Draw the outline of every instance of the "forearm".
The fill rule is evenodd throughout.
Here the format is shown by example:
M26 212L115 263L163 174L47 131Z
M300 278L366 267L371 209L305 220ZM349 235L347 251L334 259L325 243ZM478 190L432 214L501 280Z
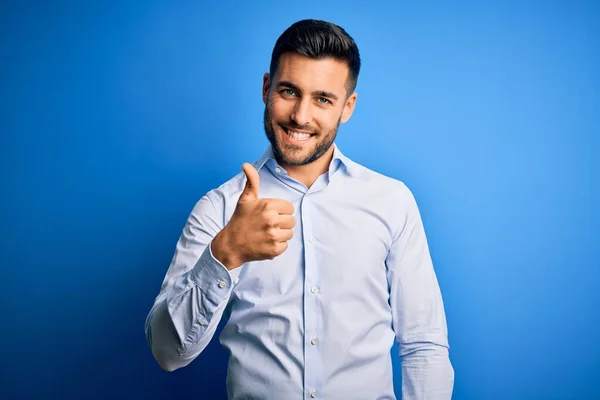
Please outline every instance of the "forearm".
M454 371L449 358L448 348L440 345L429 342L416 343L406 344L401 347L402 389L402 398L405 400L418 400L422 399L441 400L450 400L452 396L454 381Z
M169 287L165 289L157 299L146 320L146 335L154 356L163 369L170 371L186 366L198 356L210 342L221 319L231 293L233 285L233 279L226 269L215 260L211 254L208 246L193 269L177 278Z

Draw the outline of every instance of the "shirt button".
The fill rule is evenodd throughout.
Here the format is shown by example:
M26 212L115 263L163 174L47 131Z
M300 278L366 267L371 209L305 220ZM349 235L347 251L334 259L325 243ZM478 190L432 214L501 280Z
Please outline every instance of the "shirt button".
M317 287L313 287L311 290L311 291L313 294L317 294L319 290Z
M315 392L314 390L311 394L312 399L313 398L316 398L317 396L316 390Z
M314 244L316 241L317 240L313 237L310 237L309 242Z
M201 318L199 322L200 324L204 326L208 324L207 323L206 319L202 318Z
M220 288L224 288L226 286L226 282L222 281L221 280L218 284L218 285Z
M316 345L317 343L317 339L312 339L311 342L312 345Z
M276 169L276 172L280 173L281 171L281 170L278 166Z

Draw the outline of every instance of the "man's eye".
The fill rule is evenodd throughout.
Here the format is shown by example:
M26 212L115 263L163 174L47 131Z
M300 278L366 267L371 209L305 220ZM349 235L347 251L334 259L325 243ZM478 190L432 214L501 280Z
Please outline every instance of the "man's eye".
M285 89L281 92L284 94L290 96L294 96L295 94L295 92L291 89Z
M326 98L320 97L319 99L318 97L318 102L322 104L328 104L331 102Z

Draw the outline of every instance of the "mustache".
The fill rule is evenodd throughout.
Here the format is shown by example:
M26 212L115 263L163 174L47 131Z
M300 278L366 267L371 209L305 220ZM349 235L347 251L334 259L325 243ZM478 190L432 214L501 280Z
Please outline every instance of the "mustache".
M314 133L316 133L315 129L313 129L308 125L300 125L296 123L293 121L289 121L284 123L282 122L278 122L280 126L281 126L289 130L296 130L309 132Z

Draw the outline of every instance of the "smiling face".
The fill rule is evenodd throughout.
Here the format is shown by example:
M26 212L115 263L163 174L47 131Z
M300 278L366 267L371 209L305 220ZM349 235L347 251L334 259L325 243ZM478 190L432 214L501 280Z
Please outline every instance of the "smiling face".
M282 166L299 166L311 164L325 156L333 154L332 146L340 123L345 123L353 112L357 94L347 95L347 88L349 69L346 63L331 58L314 59L295 53L283 53L279 60L277 71L273 77L265 74L263 82L263 100L265 104L264 122L266 135L272 146L276 158Z

